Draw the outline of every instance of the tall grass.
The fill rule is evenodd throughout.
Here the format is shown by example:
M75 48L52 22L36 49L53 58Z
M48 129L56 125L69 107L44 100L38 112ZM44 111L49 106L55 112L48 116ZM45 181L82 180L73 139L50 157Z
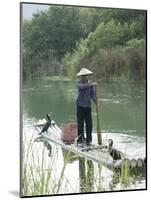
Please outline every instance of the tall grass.
M126 188L130 188L132 184L136 184L137 177L133 172L132 174L131 168L124 163L120 169L115 171L112 167L108 169L101 164L103 163L98 164L94 162L81 157L76 156L79 163L79 169L77 165L77 169L79 172L79 178L75 177L77 180L76 185L72 185L70 178L74 175L72 171L70 175L65 173L68 163L71 163L72 157L73 156L75 161L76 157L68 151L63 155L64 157L59 167L58 164L58 160L62 159L59 153L60 147L53 145L51 157L48 157L48 151L45 143L41 142L37 143L34 142L34 134L30 137L24 137L22 148L22 183L22 196L28 196L49 195L71 193L82 192L98 192L105 191L120 190Z
M22 155L22 171L21 169L22 177L22 183L21 181L22 187L22 196L29 196L46 195L50 195L57 194L59 193L62 186L62 182L64 179L64 171L65 171L69 156L68 155L66 156L64 164L60 173L59 178L55 178L54 175L55 165L58 158L58 147L54 145L53 148L52 152L52 156L49 158L47 154L47 150L43 144L35 144L34 141L34 136L33 136L29 138L31 139L25 137L23 142L22 149L23 154Z

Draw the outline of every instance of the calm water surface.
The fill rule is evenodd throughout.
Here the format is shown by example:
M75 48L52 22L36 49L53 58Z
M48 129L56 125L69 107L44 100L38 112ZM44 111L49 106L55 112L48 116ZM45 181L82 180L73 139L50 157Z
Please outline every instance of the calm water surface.
M105 84L99 84L98 95L100 106L100 113L101 129L106 130L112 132L118 132L145 137L146 132L145 131L145 115L146 117L145 109L146 111L145 104L146 101L145 96L145 84L137 84L111 83ZM44 117L47 112L52 112L54 118L58 124L76 120L75 100L77 95L77 91L76 89L75 82L71 82L37 81L29 81L24 83L23 94L23 113L26 120L36 121ZM92 102L93 111L93 115L94 131L96 128L96 114L94 105Z

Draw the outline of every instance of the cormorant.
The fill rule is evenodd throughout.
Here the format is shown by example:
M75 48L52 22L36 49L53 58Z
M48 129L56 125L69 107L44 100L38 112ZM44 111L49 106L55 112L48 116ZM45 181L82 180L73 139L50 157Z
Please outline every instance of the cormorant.
M113 144L113 140L111 139L108 140L109 146L109 151L110 155L113 159L114 160L121 160L121 156L120 152L113 148L112 149Z
M48 129L51 125L51 121L50 114L48 114L46 115L47 121L44 125L40 133L39 132L40 135L48 130Z

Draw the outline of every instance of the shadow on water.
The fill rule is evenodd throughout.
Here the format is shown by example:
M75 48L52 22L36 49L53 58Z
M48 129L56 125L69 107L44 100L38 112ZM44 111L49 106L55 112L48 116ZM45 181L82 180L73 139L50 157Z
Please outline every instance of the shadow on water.
M94 190L94 166L92 161L90 160L86 160L85 158L81 157L79 157L79 179L80 191L81 193L86 192L93 192Z
M48 156L51 157L52 151L52 145L50 143L49 144L47 140L44 140L43 143L43 145L47 148L48 152Z

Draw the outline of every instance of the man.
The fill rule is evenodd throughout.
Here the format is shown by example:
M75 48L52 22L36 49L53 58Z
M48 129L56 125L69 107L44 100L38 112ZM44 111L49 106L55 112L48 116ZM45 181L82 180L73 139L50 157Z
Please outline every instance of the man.
M84 122L86 125L86 143L87 145L91 145L92 141L92 124L91 105L91 98L96 104L96 98L95 94L94 87L97 83L92 83L88 78L89 75L94 73L93 72L83 67L77 75L79 77L80 75L81 79L77 81L78 95L76 102L77 108L77 120L78 136L77 143L79 146L83 146L84 140Z

